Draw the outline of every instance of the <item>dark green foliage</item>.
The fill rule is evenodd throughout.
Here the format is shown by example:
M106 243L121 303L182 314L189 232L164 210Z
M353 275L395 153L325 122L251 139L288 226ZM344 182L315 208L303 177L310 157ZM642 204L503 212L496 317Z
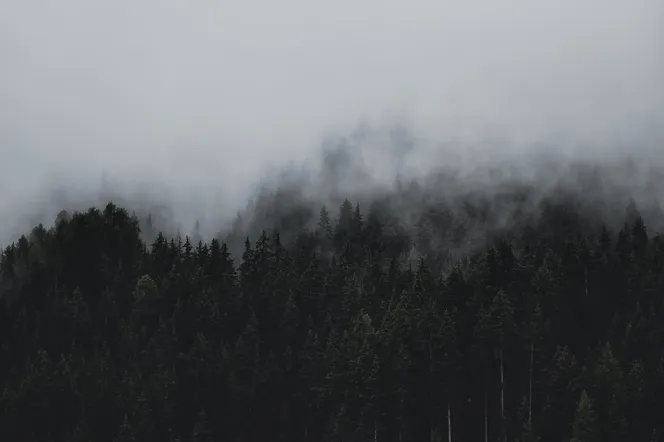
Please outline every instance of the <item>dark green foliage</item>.
M572 428L572 437L570 442L594 442L599 440L597 426L597 420L592 402L587 394L585 390L583 390L580 397L577 408Z
M664 427L664 238L649 231L633 203L625 213L625 227L615 235L599 223L593 231L571 205L545 203L540 221L472 247L462 239L477 218L489 222L493 215L473 202L459 216L444 207L432 209L416 221L412 238L384 204L374 203L366 216L359 206L345 199L334 221L324 206L311 232L300 226L288 242L275 230L247 239L243 253L235 262L224 241L202 242L196 225L191 237L168 239L155 231L150 218L143 223L150 246L140 240L139 222L114 204L80 214L61 213L54 229L39 227L2 251L0 266L0 439L30 441L365 441L517 440L523 442L656 440ZM448 247L474 251L456 260Z

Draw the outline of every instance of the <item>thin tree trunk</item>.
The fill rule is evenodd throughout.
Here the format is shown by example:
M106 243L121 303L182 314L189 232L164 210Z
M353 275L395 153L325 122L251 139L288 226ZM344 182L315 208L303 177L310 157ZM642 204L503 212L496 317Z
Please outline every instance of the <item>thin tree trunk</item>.
M501 394L501 416L504 420L505 415L504 398L504 378L503 357L503 352L501 348L500 353L500 372Z
M378 438L377 422L374 418L374 439L373 437L374 442L377 442Z
M403 431L404 411L404 399L402 395L400 399L401 406L400 408L401 414L399 422L399 442L403 442Z
M429 356L428 363L428 392L429 406L431 406L432 398L432 338L431 327L429 327L428 356ZM434 442L435 437L434 424L432 418L430 414L429 422L430 430L430 442Z
M485 380L484 401L484 424L485 442L488 442L488 404L486 380Z
M305 410L304 429L304 440L307 441L309 440L308 435L308 412L307 414L308 408L308 402L305 396Z
M532 407L533 373L534 349L534 340L532 343L531 341L530 356L529 382L529 395L528 408L529 406L528 415L528 421L529 425L532 425Z
M452 431L451 412L451 404L448 400L448 410L447 414L448 428L448 442L452 442Z
M504 441L507 442L507 436L505 430L505 417L504 394L504 376L503 355L503 351L501 348L500 353L500 372L501 394L501 430L504 436Z

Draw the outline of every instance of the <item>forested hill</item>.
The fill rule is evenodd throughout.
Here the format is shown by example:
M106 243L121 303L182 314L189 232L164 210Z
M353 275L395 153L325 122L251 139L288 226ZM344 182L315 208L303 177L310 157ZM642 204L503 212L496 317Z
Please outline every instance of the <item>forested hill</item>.
M114 204L60 219L51 230L39 226L2 252L0 274L0 440L7 441L415 441L491 441L592 442L657 441L664 433L664 238L650 232L633 204L626 212L624 227L618 231L585 221L571 206L544 211L540 220L492 238L469 256L446 259L424 229L418 238L386 225L388 218L345 201L340 210L322 210L317 228L301 229L287 242L274 231L247 239L242 256L230 256L226 243L215 240L206 243L157 235L151 244L143 243L138 220Z

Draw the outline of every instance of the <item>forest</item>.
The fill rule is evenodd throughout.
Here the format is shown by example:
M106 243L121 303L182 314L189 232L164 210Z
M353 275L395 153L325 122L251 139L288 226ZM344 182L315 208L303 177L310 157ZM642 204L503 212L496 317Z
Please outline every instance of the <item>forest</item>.
M273 441L588 442L659 441L664 429L664 237L647 225L636 204L626 199L618 227L590 215L570 199L545 198L538 202L538 216L469 238L468 230L492 222L484 201L468 202L462 212L434 202L407 226L384 204L344 200L339 208L318 204L314 218L295 227L287 220L246 238L238 254L223 237L205 240L194 235L168 236L129 210L112 204L79 212L62 212L53 226L26 226L26 233L2 251L0 271L0 440L70 442L218 441L241 442Z

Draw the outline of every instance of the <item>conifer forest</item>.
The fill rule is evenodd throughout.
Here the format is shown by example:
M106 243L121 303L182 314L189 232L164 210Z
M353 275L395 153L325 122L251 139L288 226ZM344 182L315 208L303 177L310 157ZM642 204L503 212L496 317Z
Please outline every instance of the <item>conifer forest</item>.
M623 202L619 220L605 220L572 195L542 197L522 211L529 191L517 188L491 197L509 201L517 215L494 230L481 227L498 224L498 206L471 196L449 205L443 199L422 201L422 209L407 219L399 213L399 199L412 201L422 196L407 189L360 204L350 197L331 207L324 202L279 212L280 223L256 232L208 238L163 233L147 219L113 203L79 212L62 212L53 226L25 226L25 234L3 249L0 267L0 441L98 442L217 441L242 442L277 441L472 442L594 442L657 441L664 437L664 238L629 198Z
M323 1L293 0L0 0L0 442L664 442L664 0L345 0Z

